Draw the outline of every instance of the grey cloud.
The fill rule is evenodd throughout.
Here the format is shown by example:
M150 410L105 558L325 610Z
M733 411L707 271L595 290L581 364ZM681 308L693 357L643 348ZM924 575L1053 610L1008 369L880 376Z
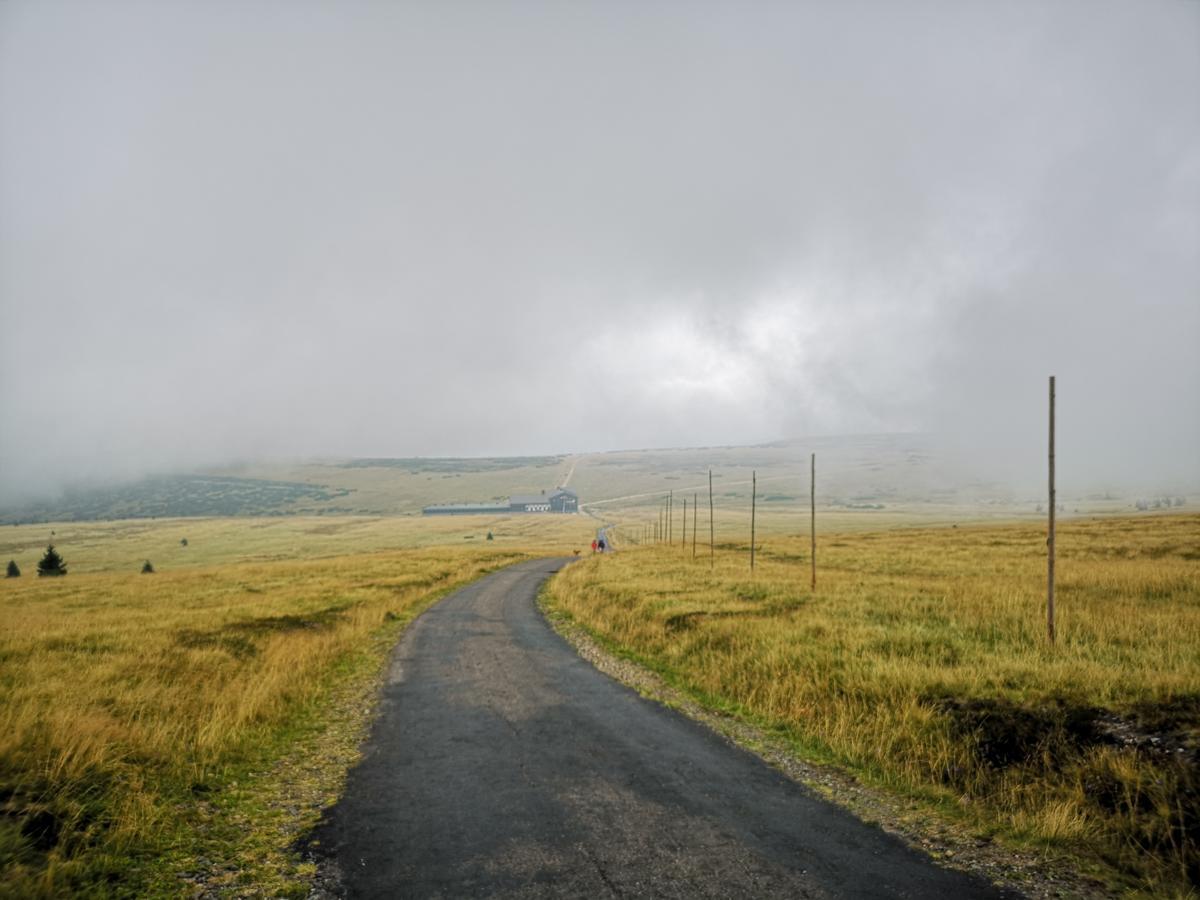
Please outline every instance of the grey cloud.
M938 429L1013 478L1038 466L1045 375L1062 377L1065 447L1088 459L1088 478L1126 480L1137 460L1168 477L1198 484L1200 222L1200 11L1190 3L615 4L6 3L0 17L0 496L35 485L262 455L546 452L624 446L730 443L836 431Z

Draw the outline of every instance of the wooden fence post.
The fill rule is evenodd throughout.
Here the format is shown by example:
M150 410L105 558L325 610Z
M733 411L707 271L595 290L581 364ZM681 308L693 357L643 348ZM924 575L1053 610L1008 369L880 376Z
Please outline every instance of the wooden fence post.
M696 550L697 542L696 537L697 533L698 511L698 492L695 492L693 499L693 532L692 541L693 559L696 559Z
M1055 472L1055 376L1049 376L1049 435L1048 458L1048 484L1049 504L1048 537L1047 625L1049 642L1054 645L1056 638L1055 607L1055 525L1056 503Z
M685 497L683 504L682 529L681 545L686 549L687 539L687 501Z
M816 542L815 519L815 451L811 455L810 484L810 507L811 561L811 589L815 592L816 582Z
M751 529L750 566L752 572L755 566L755 534L756 512L756 471L752 471L752 506Z
M709 495L710 517L710 572L715 566L715 549L714 536L715 532L713 514L712 472L710 467L708 478Z

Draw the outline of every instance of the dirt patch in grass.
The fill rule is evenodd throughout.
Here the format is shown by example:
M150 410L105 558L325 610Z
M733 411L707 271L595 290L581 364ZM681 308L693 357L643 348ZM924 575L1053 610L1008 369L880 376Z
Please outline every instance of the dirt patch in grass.
M1020 705L1004 698L966 698L930 698L929 704L945 716L953 737L973 743L977 757L988 766L1000 768L1042 760L1059 768L1065 757L1111 739L1098 724L1104 711L1098 708L1074 705L1062 699L1036 705Z
M992 767L1003 768L1040 759L1060 768L1070 758L1098 746L1133 749L1152 760L1196 768L1200 762L1200 702L1192 695L1161 702L1136 704L1120 713L1093 706L1079 705L1061 697L1037 704L1019 704L1003 698L929 698L925 701L948 719L954 737L973 741L978 759Z
M1102 724L1122 742L1155 752L1184 753L1194 764L1200 764L1200 695L1190 694L1177 697L1165 702L1140 703L1129 706L1123 717L1112 716Z
M343 618L348 604L338 604L329 607L302 614L287 614L254 618L227 625L225 630L255 635L302 630L322 630L331 628Z
M746 611L718 611L696 610L671 615L664 620L664 626L667 631L672 633L687 630L695 626L700 619L705 618L711 619L736 617L751 614Z
M1200 765L1198 759L1200 706L1192 695L1161 702L1142 702L1119 713L1058 698L1037 704L1018 704L1002 698L934 698L928 703L947 718L953 736L971 745L978 760L992 770L1021 769L1038 778L1048 770L1074 777L1083 794L1098 813L1120 820L1130 850L1165 855L1179 860L1185 882L1200 886ZM964 788L961 770L946 770L943 781Z
M175 641L179 646L193 649L214 648L224 650L236 659L246 659L257 655L260 648L254 639L270 635L293 632L330 630L343 620L348 606L343 603L308 613L259 617L231 623L212 630L182 629L176 633Z

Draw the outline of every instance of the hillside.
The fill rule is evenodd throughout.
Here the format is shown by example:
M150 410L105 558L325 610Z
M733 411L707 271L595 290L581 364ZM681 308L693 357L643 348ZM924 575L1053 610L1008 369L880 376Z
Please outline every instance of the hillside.
M846 528L868 519L872 527L915 520L934 522L1039 516L1043 493L1038 487L1020 488L980 474L987 466L968 466L924 435L861 435L804 439L749 446L633 450L529 457L340 459L245 464L101 487L72 489L54 500L0 509L0 523L199 516L332 515L415 515L428 504L495 501L516 493L533 493L565 484L577 492L587 513L627 523L650 522L670 491L680 511L684 500L698 494L707 506L708 472L713 471L714 505L735 520L749 512L752 473L757 473L759 514L766 528L792 530L808 514L810 453L817 454L817 505ZM1073 486L1069 468L1060 469L1059 497L1064 515L1133 512L1140 500L1148 508L1184 505L1183 486L1160 497L1144 497L1129 491ZM1028 482L1038 486L1041 474L1034 470Z

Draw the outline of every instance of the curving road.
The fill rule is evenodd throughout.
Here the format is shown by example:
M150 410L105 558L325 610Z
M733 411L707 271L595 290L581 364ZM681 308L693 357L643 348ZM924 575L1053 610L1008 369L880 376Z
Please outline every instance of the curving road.
M865 825L689 719L648 701L596 671L546 625L534 602L540 584L568 560L541 560L509 567L449 596L412 623L394 653L380 711L360 764L351 772L344 798L328 812L309 846L321 867L326 892L353 897L883 897L950 898L1007 896L981 881L941 868L876 828Z

